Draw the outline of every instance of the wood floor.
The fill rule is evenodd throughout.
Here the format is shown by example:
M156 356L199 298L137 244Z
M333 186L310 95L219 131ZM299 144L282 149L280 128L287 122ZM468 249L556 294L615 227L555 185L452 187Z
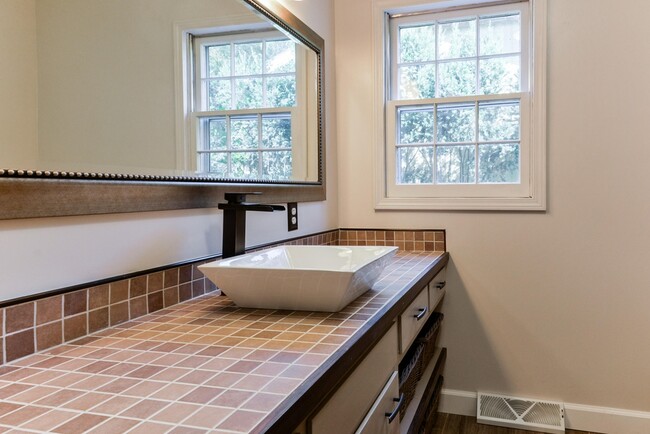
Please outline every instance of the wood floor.
M439 413L436 422L433 434L541 434L536 432L524 430L499 427L486 425L477 423L474 417L456 415L443 413ZM597 434L583 431L566 430L566 434Z

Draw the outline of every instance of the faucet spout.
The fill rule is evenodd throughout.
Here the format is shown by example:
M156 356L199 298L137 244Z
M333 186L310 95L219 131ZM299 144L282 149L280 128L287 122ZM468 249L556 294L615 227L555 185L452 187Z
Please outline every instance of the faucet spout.
M222 258L227 258L245 253L245 236L246 222L245 217L246 211L259 211L264 212L283 211L286 207L279 205L271 205L245 202L246 194L261 194L259 193L225 193L226 203L219 203L218 208L224 211Z

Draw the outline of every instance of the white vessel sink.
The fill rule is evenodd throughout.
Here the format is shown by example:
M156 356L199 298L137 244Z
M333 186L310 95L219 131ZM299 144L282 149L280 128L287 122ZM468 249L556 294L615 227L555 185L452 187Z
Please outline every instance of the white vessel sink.
M321 311L335 312L340 310L371 287L397 250L397 247L370 246L281 246L213 262L198 267L204 275L213 282L238 306L254 308Z

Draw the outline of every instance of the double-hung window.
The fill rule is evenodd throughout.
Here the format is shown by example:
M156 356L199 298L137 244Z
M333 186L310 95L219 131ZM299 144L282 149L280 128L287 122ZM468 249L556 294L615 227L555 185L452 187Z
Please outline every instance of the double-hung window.
M298 117L296 107L299 99L304 97L300 91L304 78L298 73L296 44L278 31L194 37L194 107L193 116L195 120L194 138L197 160L197 172L222 178L261 180L287 180L300 178L304 158L293 145L293 138L300 135Z
M397 13L388 14L389 47L385 70L387 86L384 114L385 118L384 180L376 208L455 209L544 209L544 150L543 117L539 112L543 107L542 86L535 87L535 62L542 62L538 45L533 45L532 1L506 4L453 8L405 14Z

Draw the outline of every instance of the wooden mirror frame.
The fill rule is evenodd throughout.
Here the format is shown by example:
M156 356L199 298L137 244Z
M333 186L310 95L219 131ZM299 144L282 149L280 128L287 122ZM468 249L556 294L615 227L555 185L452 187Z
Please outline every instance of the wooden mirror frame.
M249 192L258 191L264 193L260 200L269 203L321 201L326 199L325 172L324 42L322 38L275 0L241 0L315 52L318 60L318 182L284 182L280 183L236 180L214 181L204 178L69 172L39 171L0 169L0 219L10 219L154 211L216 207L218 202L223 201L224 193L234 191Z

